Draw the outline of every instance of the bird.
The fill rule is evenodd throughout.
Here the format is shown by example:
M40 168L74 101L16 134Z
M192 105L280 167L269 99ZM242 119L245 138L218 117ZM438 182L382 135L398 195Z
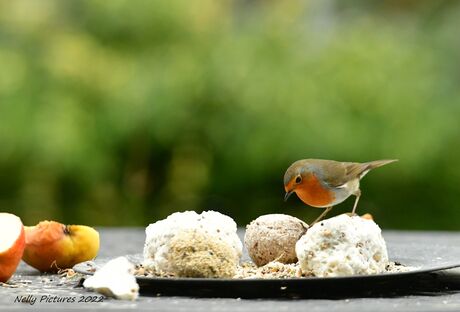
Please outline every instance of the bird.
M325 208L324 212L312 223L312 225L318 222L336 205L341 203L352 195L356 196L352 212L354 216L361 194L360 185L360 181L370 170L398 161L397 159L379 160L361 163L355 162L343 162L331 160L317 159L304 159L296 161L289 166L284 175L285 201L294 193L307 205L317 208Z

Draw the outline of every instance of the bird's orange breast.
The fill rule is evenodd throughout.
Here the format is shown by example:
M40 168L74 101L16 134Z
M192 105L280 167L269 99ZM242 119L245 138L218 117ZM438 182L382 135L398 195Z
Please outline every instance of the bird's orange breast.
M302 201L308 205L315 207L327 207L334 201L335 197L333 192L322 185L318 179L314 174L309 174L303 178L302 183L296 187L295 191L297 195Z

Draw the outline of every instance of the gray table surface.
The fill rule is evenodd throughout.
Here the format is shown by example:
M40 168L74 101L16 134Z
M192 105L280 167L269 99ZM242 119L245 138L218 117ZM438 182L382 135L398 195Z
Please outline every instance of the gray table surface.
M83 310L87 311L122 310L181 311L265 311L269 310L280 311L419 311L460 311L460 293L456 289L460 290L460 272L457 268L439 273L458 286L452 291L426 295L415 295L387 298L360 298L333 300L315 299L259 299L255 300L241 299L198 298L176 297L151 297L141 296L135 302L114 300L107 298L98 303L69 303L39 302L43 295L50 301L72 297L77 301L82 296L87 297L95 294L84 289L75 287L79 280L63 278L56 275L42 275L22 262L10 283L18 287L0 287L0 310L5 311L26 309L41 310ZM142 250L144 241L144 231L140 228L100 228L101 242L100 257L112 257L128 254L138 253ZM460 233L430 232L406 232L384 231L384 237L394 240L419 241L426 242L428 247L431 243L442 242L456 246L460 246ZM26 298L37 298L35 304L14 302L22 296Z

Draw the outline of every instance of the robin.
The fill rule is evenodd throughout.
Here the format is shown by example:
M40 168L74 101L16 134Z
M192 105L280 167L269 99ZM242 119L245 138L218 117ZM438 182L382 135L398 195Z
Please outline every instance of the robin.
M313 223L320 221L334 206L344 201L351 195L356 196L352 212L354 215L361 193L359 186L360 180L372 169L397 161L398 160L378 160L364 163L344 162L340 162L331 160L313 159L305 159L294 162L287 170L284 176L284 185L286 193L284 200L286 201L292 193L296 193L301 200L308 205L319 208L325 208L325 210Z

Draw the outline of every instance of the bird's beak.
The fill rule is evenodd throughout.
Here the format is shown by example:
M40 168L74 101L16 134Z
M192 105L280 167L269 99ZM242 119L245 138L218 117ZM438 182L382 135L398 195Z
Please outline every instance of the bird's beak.
M293 191L287 191L285 195L284 200L286 202L290 196L295 192Z

